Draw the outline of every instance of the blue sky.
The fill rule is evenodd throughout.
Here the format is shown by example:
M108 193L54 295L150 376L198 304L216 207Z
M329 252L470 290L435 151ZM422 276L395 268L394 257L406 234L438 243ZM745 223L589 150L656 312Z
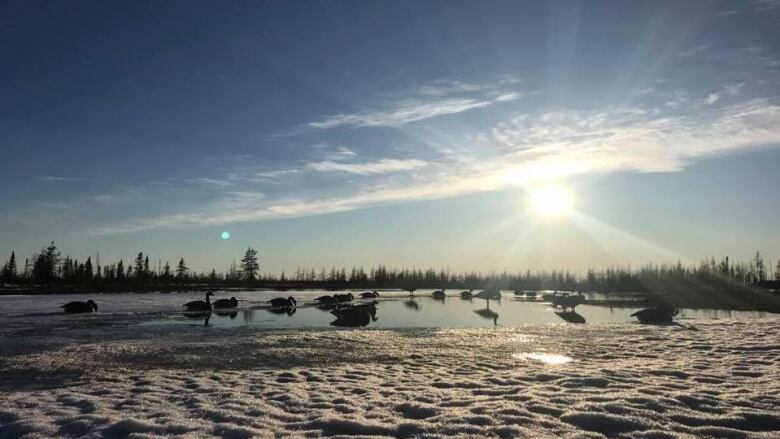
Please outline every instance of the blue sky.
M100 249L103 260L127 258L142 250L164 260L185 256L195 269L224 268L248 246L258 247L265 269L273 271L311 265L419 265L481 270L565 267L569 269L726 255L746 257L755 249L780 258L778 185L780 181L780 1L746 2L461 2L111 2L4 2L0 9L0 197L0 251L29 255L53 238L69 253L82 258ZM529 212L527 190L550 181L569 186L575 195L575 213L562 220L544 221ZM229 241L219 239L224 229L233 232Z

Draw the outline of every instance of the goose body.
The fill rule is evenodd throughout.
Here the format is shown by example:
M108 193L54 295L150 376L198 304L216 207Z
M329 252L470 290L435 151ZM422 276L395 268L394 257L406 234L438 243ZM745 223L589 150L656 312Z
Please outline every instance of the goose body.
M473 298L473 294L472 291L474 290L463 290L465 291L461 291L460 294L461 299L470 300Z
M445 290L443 289L439 290L437 290L432 292L432 297L436 300L441 300L443 301L446 297Z
M354 296L350 293L346 293L348 294L335 294L334 297L336 301L336 302L341 303L351 302L354 300Z
M640 323L646 324L659 323L670 323L673 321L673 317L678 314L678 310L674 309L660 307L662 308L650 308L641 310L631 314L632 317L636 317Z
M214 294L210 292L206 292L206 300L204 301L199 300L188 302L183 305L187 311L201 312L210 311L212 310L212 305L210 301L210 297Z
M490 299L499 300L501 299L501 295L500 291L491 289L486 289L488 290L483 290L478 293L473 297L475 297L486 300L492 300Z
M336 298L333 296L329 295L325 295L316 298L315 301L319 302L319 304L333 304L337 302Z
M296 300L291 296L287 298L275 298L270 300L271 307L276 308L295 308L297 304Z
M238 301L234 296L229 299L222 299L216 300L213 304L213 309L223 309L238 308Z
M88 300L84 302L78 301L70 302L61 306L64 310L65 313L88 313L97 312L98 307L96 303L92 300Z
M577 295L569 295L568 293L564 293L561 295L554 294L552 298L552 303L554 306L563 308L565 311L568 307L573 311L576 307L584 302L584 297L581 293Z
M379 297L379 293L376 291L372 291L374 292L364 292L360 294L360 297L365 299L370 298L377 298Z

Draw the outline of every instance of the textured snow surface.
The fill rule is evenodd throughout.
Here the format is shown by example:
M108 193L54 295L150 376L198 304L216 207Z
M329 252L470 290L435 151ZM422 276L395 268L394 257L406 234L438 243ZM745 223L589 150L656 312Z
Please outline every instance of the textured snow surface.
M544 325L494 329L418 330L215 331L203 328L169 336L106 328L100 339L77 330L52 338L52 334L2 334L0 366L0 438L31 437L222 437L226 438L351 436L372 437L628 437L632 438L707 437L729 438L780 437L780 320L774 319L744 321L690 322L695 330L678 326L602 325Z

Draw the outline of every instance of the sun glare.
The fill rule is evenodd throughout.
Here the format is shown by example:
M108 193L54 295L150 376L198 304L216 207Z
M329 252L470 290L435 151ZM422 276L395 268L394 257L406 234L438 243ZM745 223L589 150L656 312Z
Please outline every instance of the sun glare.
M572 212L574 203L574 197L571 190L561 185L547 185L530 190L530 206L534 213L540 217L546 219L554 219L563 217Z

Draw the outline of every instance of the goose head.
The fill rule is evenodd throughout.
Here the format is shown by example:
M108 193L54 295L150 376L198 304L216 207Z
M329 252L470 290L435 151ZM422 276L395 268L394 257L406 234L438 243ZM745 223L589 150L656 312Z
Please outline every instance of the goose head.
M93 310L93 312L97 312L98 310L98 305L91 299L86 302Z

